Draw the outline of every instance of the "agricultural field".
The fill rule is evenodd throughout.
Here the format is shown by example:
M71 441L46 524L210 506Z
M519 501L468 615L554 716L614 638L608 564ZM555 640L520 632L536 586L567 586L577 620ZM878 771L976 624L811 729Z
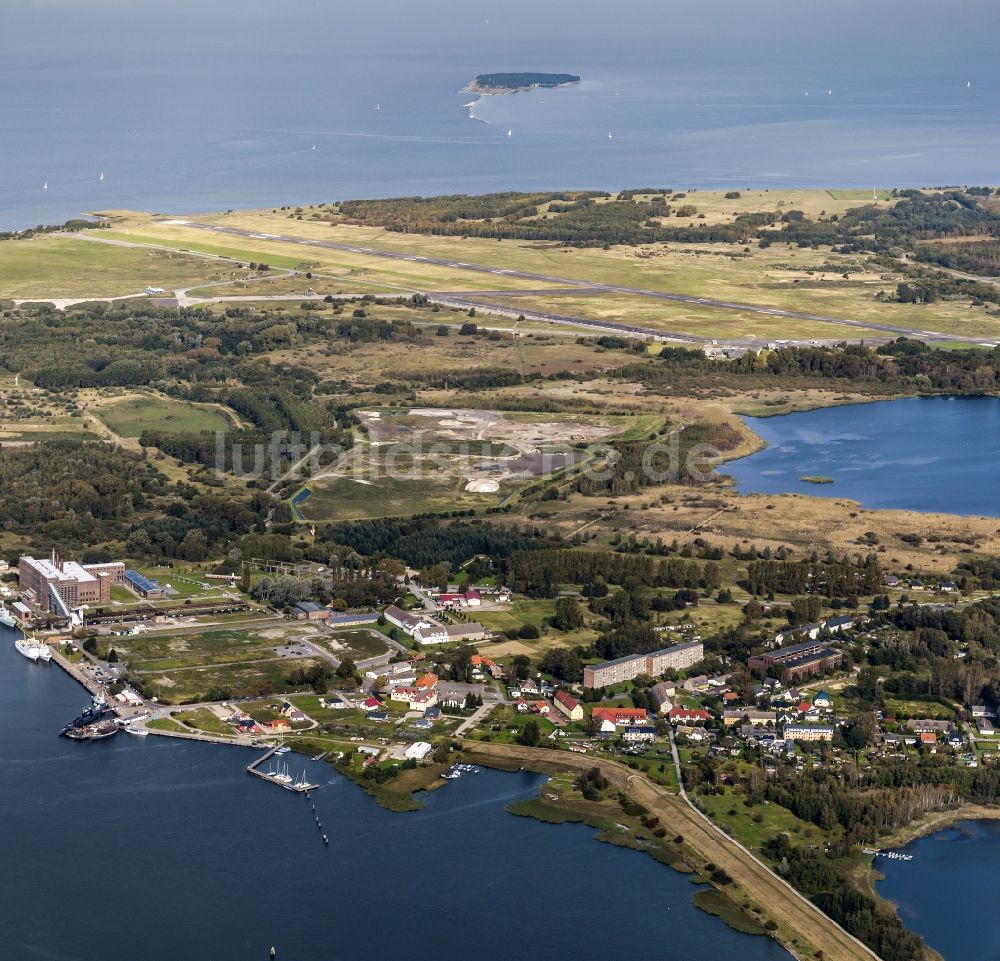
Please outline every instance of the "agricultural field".
M147 393L127 393L121 396L107 396L89 404L86 409L97 416L108 428L121 437L138 438L144 430L187 431L224 431L234 426L235 414L230 415L224 408L215 405L190 403Z

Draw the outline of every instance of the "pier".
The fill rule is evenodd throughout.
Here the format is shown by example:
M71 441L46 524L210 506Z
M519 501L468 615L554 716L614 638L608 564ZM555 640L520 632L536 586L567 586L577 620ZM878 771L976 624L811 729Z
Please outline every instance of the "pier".
M263 755L246 767L247 773L259 777L265 781L297 794L306 794L314 790L318 790L321 785L308 783L303 780L295 782L290 780L284 781L276 779L274 775L260 770L262 764L273 757L279 749L279 746L274 746Z
M908 861L913 861L913 855L901 853L894 851L884 851L875 849L865 848L862 853L875 857L884 857L891 860Z

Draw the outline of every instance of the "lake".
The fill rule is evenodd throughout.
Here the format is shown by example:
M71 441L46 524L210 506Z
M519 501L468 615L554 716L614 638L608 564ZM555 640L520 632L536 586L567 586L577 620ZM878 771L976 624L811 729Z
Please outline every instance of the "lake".
M943 18L931 0L850 0L824 5L778 0L760 2L625 0L609 18L604 0L513 0L485 7L448 0L419 4L406 0L361 4L250 0L178 0L166 5L120 0L47 0L3 5L4 54L0 67L0 230L66 220L82 211L121 208L176 212L393 195L555 188L814 186L860 188L994 182L1000 145L1000 59L995 54L1000 6L987 0L966 0L960 17ZM510 70L567 71L584 77L579 86L484 99L468 120L462 87L478 73Z
M992 960L1000 957L1000 928L996 923L995 884L996 866L1000 858L1000 821L966 821L912 843L902 850L914 856L913 861L901 862L878 858L878 870L886 876L877 886L878 893L896 904L903 922L919 934L948 961Z
M290 755L289 768L324 784L313 796L331 846L323 847L306 800L246 775L244 767L255 754L245 749L122 734L107 742L77 744L55 736L62 724L81 710L88 697L58 666L30 664L13 650L14 632L0 627L0 769L0 802L5 870L0 885L0 937L6 956L23 961L102 961L201 959L263 961L274 943L280 961L407 958L422 961L467 957L507 961L515 945L529 956L604 961L640 947L648 957L709 961L725 955L749 961L788 961L788 954L771 940L739 934L691 905L691 881L639 853L594 842L591 830L577 825L552 826L505 813L507 803L536 794L541 776L484 771L432 792L421 812L390 813L328 767Z
M745 417L746 424L767 443L767 447L745 458L725 464L719 471L732 476L740 493L774 494L791 492L855 500L869 508L887 508L966 515L1000 516L1000 492L995 479L1000 460L1000 398L986 397L936 398L905 399L827 408L772 417ZM800 480L807 476L830 477L833 484L816 484Z

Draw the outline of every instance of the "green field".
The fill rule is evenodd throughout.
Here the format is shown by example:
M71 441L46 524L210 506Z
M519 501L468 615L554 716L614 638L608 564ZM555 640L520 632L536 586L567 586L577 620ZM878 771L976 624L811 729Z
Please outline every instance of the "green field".
M221 688L236 697L289 690L289 673L300 667L306 669L318 663L315 657L289 657L284 646L299 639L312 641L319 635L315 626L294 622L270 622L259 626L153 632L102 641L98 651L106 655L106 648L114 648L148 693L157 696L162 703L177 704L202 700L211 688Z
M219 279L222 275L218 266L203 258L190 257L176 252L124 247L61 235L50 234L24 239L0 241L0 298L47 300L55 298L94 298L141 294L146 286L170 288Z
M118 399L110 399L94 409L100 420L119 436L130 438L139 437L144 430L156 430L186 432L201 431L224 431L232 427L232 420L219 408L211 405L191 403L153 395L141 394Z
M467 479L458 477L412 479L398 478L381 478L368 484L348 478L324 478L308 484L314 494L298 505L305 520L350 520L411 515L416 513L449 511L466 508L485 508L498 505L505 495L504 484L499 493L473 493L463 490Z
M348 654L358 661L384 654L389 649L382 634L374 629L358 629L336 631L329 638L328 646L338 657Z

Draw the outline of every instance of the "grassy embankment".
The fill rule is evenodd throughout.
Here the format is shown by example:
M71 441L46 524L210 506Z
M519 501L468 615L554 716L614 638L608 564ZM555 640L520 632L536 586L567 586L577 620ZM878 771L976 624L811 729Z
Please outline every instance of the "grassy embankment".
M606 817L618 809L614 823L631 829L623 832L616 826L607 839L632 834L626 844L651 852L657 848L670 851L670 838L682 837L683 860L706 879L716 871L716 888L752 920L757 919L798 958L824 957L838 961L855 961L872 956L819 911L790 892L789 887L702 820L682 799L615 762L545 749L465 741L465 755L476 762L505 769L525 768L570 779L596 765L609 780L612 790L624 794L635 817L657 820L652 832L647 829L632 830L628 813L617 796L602 812ZM556 802L543 797L525 807L515 808L515 813L540 815L547 820L584 820L578 805L588 803L574 798L569 806L564 806L562 794L558 793ZM656 830L665 829L664 838L656 838Z

